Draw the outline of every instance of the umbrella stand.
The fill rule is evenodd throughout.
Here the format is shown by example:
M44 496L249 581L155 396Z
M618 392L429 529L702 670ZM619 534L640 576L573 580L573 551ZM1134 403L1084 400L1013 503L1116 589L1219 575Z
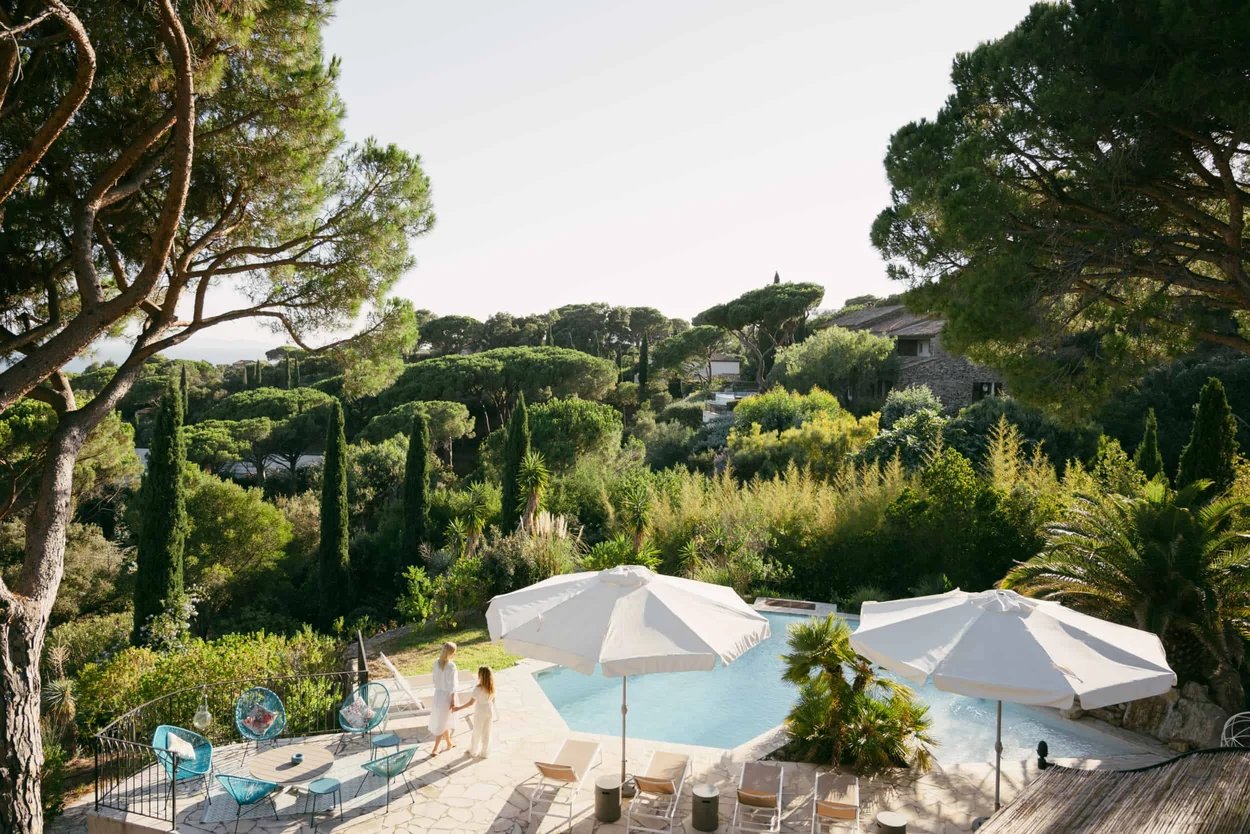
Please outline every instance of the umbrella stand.
M1001 739L1002 715L1002 700L997 700L996 739L995 745L996 759L995 803L995 811L1000 810L1000 806L1001 759L1003 747Z

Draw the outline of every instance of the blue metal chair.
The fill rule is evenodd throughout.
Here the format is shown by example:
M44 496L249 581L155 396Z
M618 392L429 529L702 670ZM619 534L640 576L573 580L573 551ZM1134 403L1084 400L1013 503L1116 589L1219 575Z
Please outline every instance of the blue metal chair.
M151 745L158 760L171 782L171 791L177 788L178 783L202 779L205 793L210 805L209 778L212 774L212 764L213 748L208 739L192 731L169 725L159 725L154 732ZM191 759L177 757L177 765L176 772L174 765L175 755L167 750L171 735L190 743L196 755Z
M338 751L356 736L362 736L371 739L373 731L384 723L388 716L390 701L390 693L384 685L370 682L359 687L343 701L338 712L338 722L343 732L338 747Z
M280 789L280 785L275 783L242 776L221 774L217 774L216 778L226 792L233 798L237 805L235 829L237 834L239 821L244 808L254 805L268 798L273 808L275 819L278 818L276 803L273 798L274 794Z
M258 750L261 742L275 740L285 729L287 718L284 706L278 695L265 687L252 687L242 693L236 702L234 714L236 727L240 735L244 739L243 760L246 756L246 742L254 742Z
M412 760L417 750L415 746L373 761L362 763L362 768L368 771L358 787L355 797L359 794L370 775L375 775L386 779L386 804L389 811L389 787L392 780L395 776L400 776L403 780L410 793L410 801L415 803L415 796L411 796L411 787L407 780L405 772Z

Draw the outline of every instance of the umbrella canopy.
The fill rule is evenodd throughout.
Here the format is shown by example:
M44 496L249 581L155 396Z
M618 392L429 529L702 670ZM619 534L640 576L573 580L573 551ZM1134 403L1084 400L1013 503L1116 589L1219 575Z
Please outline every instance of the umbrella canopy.
M513 653L562 665L590 675L598 665L606 677L713 669L718 661L727 664L771 635L768 620L745 603L731 588L654 573L643 566L628 565L597 572L583 572L556 576L517 591L495 597L487 608L489 635Z
M1012 591L992 590L973 594L957 590L938 595L863 605L860 624L851 638L851 646L863 656L918 685L930 680L938 689L964 695L1024 704L1068 708L1078 696L1084 709L1091 709L1165 693L1177 682L1175 674L1168 665L1162 644L1156 635L1075 612L1055 602L1026 598Z
M850 640L852 648L866 658L916 684L931 682L939 690L998 701L997 715L995 809L1000 808L1002 701L1067 709L1078 696L1085 710L1162 694L1176 684L1176 676L1167 663L1162 643L1156 635L1075 612L1055 602L1032 599L1004 589L973 593L957 590L942 594L894 601L863 603L860 623Z
M748 606L731 588L659 574L641 566L625 565L602 571L560 575L492 599L486 615L490 638L501 643L510 652L572 668L584 674L592 674L598 666L606 677L622 677L622 784L626 779L627 676L652 673L712 670L718 662L727 664L770 636L769 620Z

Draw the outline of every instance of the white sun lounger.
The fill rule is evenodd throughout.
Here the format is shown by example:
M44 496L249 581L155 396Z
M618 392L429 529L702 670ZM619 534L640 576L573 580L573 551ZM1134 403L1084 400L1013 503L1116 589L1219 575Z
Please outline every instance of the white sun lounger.
M652 755L645 769L632 777L637 789L635 797L629 802L626 821L628 834L633 831L671 833L676 820L682 789L690 770L690 757L683 754L656 751Z
M554 758L549 761L536 761L535 765L539 773L539 780L531 791L527 822L532 827L537 805L545 805L548 811L554 806L559 805L567 808L568 824L571 829L574 802L589 773L603 760L599 742L567 739Z
M744 762L737 791L737 802L729 832L781 832L782 792L784 771L780 763L758 762Z

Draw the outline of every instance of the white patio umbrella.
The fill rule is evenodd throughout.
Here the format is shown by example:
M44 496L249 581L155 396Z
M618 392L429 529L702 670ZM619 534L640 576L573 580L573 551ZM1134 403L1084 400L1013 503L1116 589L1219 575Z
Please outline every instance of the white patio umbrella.
M748 606L731 588L654 573L643 566L627 565L600 571L560 575L492 599L486 615L491 640L500 641L509 652L565 666L592 675L597 665L606 677L622 677L622 784L626 778L627 676L663 672L712 670L718 662L727 664L770 636L769 620Z
M859 626L851 637L851 645L859 654L919 686L930 680L938 690L997 701L995 811L1000 807L1002 701L1068 709L1078 696L1085 710L1162 694L1175 685L1176 676L1167 663L1162 643L1154 634L1081 614L1054 602L1025 597L1004 589L973 593L956 590L943 594L885 602L864 602Z

